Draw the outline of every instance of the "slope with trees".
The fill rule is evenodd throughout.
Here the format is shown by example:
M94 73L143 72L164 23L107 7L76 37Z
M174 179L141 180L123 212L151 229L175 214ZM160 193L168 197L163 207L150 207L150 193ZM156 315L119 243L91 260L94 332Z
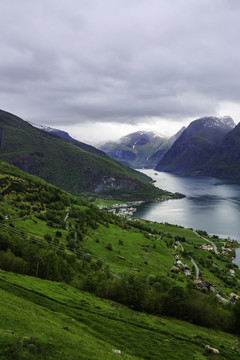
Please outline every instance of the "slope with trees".
M114 161L98 150L93 151L92 147L84 147L78 144L65 140L42 131L32 126L28 123L13 115L4 111L0 111L0 159L15 165L24 171L39 176L47 181L68 191L74 194L79 194L85 192L99 193L107 195L114 195L116 198L127 197L134 199L152 199L160 197L167 193L153 186L150 182L150 178L132 169L130 169Z

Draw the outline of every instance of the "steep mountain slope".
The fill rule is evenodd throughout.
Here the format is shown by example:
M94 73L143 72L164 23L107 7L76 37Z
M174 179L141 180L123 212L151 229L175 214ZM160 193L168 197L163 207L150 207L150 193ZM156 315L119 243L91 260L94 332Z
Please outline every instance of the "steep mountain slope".
M210 160L208 164L206 165L205 172L213 176L222 177L233 179L240 179L240 122L234 129L224 136L221 142L217 151Z
M35 124L31 122L28 122L29 124L38 129L44 132L63 139L70 142L84 150L102 157L109 159L109 155L108 157L103 151L99 150L93 146L90 145L77 140L73 138L66 132L62 130L56 129L46 126Z
M169 139L165 137L163 137L152 131L137 131L121 138L117 141L113 142L107 142L98 147L105 152L110 156L120 162L130 167L135 168L140 168L144 167L149 168L154 168L158 162L168 150L179 135L176 134L174 137Z
M37 129L15 115L0 110L0 159L15 165L21 169L32 174L39 176L49 182L75 194L85 191L100 193L113 194L118 198L125 195L130 198L134 199L140 198L151 199L162 195L161 191L146 181L148 178L142 174L134 170L128 168L116 162L109 158L105 158L106 155L100 156L98 154L99 150L96 150L96 154L83 149L70 142Z
M164 146L160 149L158 150L150 156L149 161L153 166L154 168L158 163L162 158L163 158L166 153L171 147L178 138L179 138L186 128L184 127L182 127L176 134L166 140ZM147 167L146 165L145 167Z
M222 139L229 131L233 129L235 125L233 121L230 117L216 118L218 117L205 117L193 121L175 142L156 167L156 170L167 171L183 175L192 175L201 174L205 168L206 164L215 153Z

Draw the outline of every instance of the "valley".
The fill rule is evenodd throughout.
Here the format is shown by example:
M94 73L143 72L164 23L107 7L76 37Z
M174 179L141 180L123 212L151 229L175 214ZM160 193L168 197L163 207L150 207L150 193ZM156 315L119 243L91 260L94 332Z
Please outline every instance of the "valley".
M163 359L179 359L179 354L187 355L189 359L210 359L209 348L217 349L216 359L232 359L240 353L239 335L240 293L240 269L233 260L238 252L239 243L227 236L209 235L201 225L207 221L199 220L197 227L192 228L191 216L187 217L190 223L186 225L176 217L178 207L196 198L196 185L185 186L183 181L171 175L150 170L136 171L118 163L99 150L70 138L63 132L52 129L38 129L9 113L0 112L1 133L0 172L0 307L3 314L0 341L0 355L1 359L45 359L47 355L54 359L111 359L119 356L128 359L156 359L161 350ZM146 214L141 216L143 209L166 208L172 205L174 217L171 222L157 210L159 218ZM142 132L131 147L134 151L146 141ZM184 134L184 129L165 156L171 151ZM210 185L205 185L213 197L214 192ZM139 347L139 337L146 339ZM214 179L212 184L214 188L218 180ZM199 219L201 212L197 211Z

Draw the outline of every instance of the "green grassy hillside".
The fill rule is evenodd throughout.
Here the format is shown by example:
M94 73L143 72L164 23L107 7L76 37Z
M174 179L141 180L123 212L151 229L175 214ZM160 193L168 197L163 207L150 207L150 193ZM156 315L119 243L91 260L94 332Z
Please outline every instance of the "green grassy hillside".
M31 277L0 271L0 309L1 313L0 338L0 359L72 359L89 359L94 360L122 358L131 360L136 359L179 359L184 357L188 359L237 359L239 355L239 340L236 336L190 324L185 322L164 317L157 317L137 312L111 301L100 299L88 293L80 291L66 284L53 282ZM205 349L207 344L221 351L219 356L210 356ZM116 354L112 350L120 350L122 354Z
M93 152L85 151L86 147L80 147L79 143L73 143L55 136L53 136L35 128L26 122L16 116L1 110L0 113L0 159L7 162L15 165L22 170L35 175L39 176L49 182L74 194L79 194L85 192L101 193L107 196L111 195L118 199L122 198L135 199L152 199L160 197L168 192L161 191L149 183L150 179L143 174L128 168L118 163L106 155L102 156L100 151Z
M231 261L237 243L229 243L227 239L209 238L206 233L200 231L205 240L191 230L174 225L124 219L97 208L94 204L73 196L32 175L26 174L11 165L0 162L0 169L0 281L0 307L1 314L0 359L96 359L112 359L117 356L129 359L158 359L160 353L162 359L178 359L184 356L188 359L233 359L238 356L239 342L230 332L239 334L240 300L233 304L229 300L231 293L240 294L240 270ZM197 263L200 272L199 277L208 285L202 290L198 289L195 280L196 272L191 259ZM177 274L172 271L176 257L191 270L191 274L186 275L181 265ZM213 241L219 253L201 250L200 245L209 244L207 240ZM204 347L208 344L219 349L220 355L210 357ZM229 249L225 255L221 254L223 246ZM121 354L112 353L114 349L121 350ZM217 297L217 293L225 300L225 304ZM234 270L234 277L229 273ZM221 333L222 329L229 333Z

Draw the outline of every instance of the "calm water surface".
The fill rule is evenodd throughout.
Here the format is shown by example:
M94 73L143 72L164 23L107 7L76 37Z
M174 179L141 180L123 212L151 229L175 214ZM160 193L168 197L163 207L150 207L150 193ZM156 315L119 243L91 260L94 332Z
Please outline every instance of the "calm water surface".
M146 203L139 206L137 212L133 216L159 222L166 222L192 228L205 230L210 234L216 234L222 236L230 237L240 242L240 184L232 181L225 180L209 177L184 177L162 172L157 172L153 170L141 170L142 172L156 180L155 186L173 192L179 192L184 194L188 197L182 199L165 201L157 203ZM240 250L239 248L235 262L240 266Z

